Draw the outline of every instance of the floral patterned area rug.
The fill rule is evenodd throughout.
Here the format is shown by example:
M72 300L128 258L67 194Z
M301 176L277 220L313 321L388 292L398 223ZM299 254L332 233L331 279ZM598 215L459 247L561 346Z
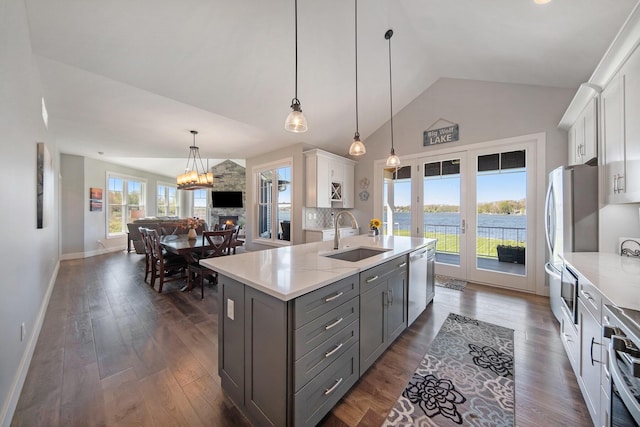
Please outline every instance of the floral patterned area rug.
M460 291L464 291L465 287L467 286L467 282L462 280L456 279L446 276L439 275L435 275L435 285L438 286L456 290Z
M514 330L450 313L402 394L387 417L383 426L511 426L515 425L514 398Z

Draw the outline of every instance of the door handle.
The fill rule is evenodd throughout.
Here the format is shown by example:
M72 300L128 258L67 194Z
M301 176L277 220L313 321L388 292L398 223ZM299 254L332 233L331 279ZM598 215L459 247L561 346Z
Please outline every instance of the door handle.
M466 230L466 223L465 219L462 219L461 224L461 234L465 234Z

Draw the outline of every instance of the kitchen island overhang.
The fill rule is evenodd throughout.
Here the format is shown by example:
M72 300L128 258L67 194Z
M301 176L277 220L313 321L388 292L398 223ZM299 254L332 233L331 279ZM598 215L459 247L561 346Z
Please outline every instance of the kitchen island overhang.
M333 242L329 241L316 242L252 252L226 257L220 257L201 260L201 264L212 270L236 280L283 301L287 301L313 291L341 279L376 266L394 258L404 255L433 243L435 239L395 236L382 236L370 237L366 235L341 238L339 250L332 249ZM358 247L390 249L377 255L355 262L330 258L325 255L340 252Z

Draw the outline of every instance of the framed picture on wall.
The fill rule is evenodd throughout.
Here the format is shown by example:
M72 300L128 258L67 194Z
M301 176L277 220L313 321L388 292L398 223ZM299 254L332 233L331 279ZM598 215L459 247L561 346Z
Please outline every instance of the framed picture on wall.
M45 143L37 142L36 169L37 178L36 199L36 212L37 216L36 220L38 229L45 228L50 222L53 209L53 166L51 157Z
M90 190L90 211L94 212L98 212L102 211L103 201L102 202L103 192L103 188L95 188L91 187Z

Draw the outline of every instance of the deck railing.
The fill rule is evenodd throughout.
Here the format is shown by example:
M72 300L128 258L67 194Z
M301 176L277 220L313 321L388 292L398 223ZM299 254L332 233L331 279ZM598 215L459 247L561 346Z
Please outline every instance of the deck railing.
M504 245L520 247L526 247L526 229L513 227L500 227L478 226L477 243L476 252L478 256L493 258L497 258L497 252L496 247L499 245ZM456 225L430 224L424 223L424 233L425 237L434 238L438 239L437 248L437 252L455 254L459 254L460 250L459 244L460 226Z

